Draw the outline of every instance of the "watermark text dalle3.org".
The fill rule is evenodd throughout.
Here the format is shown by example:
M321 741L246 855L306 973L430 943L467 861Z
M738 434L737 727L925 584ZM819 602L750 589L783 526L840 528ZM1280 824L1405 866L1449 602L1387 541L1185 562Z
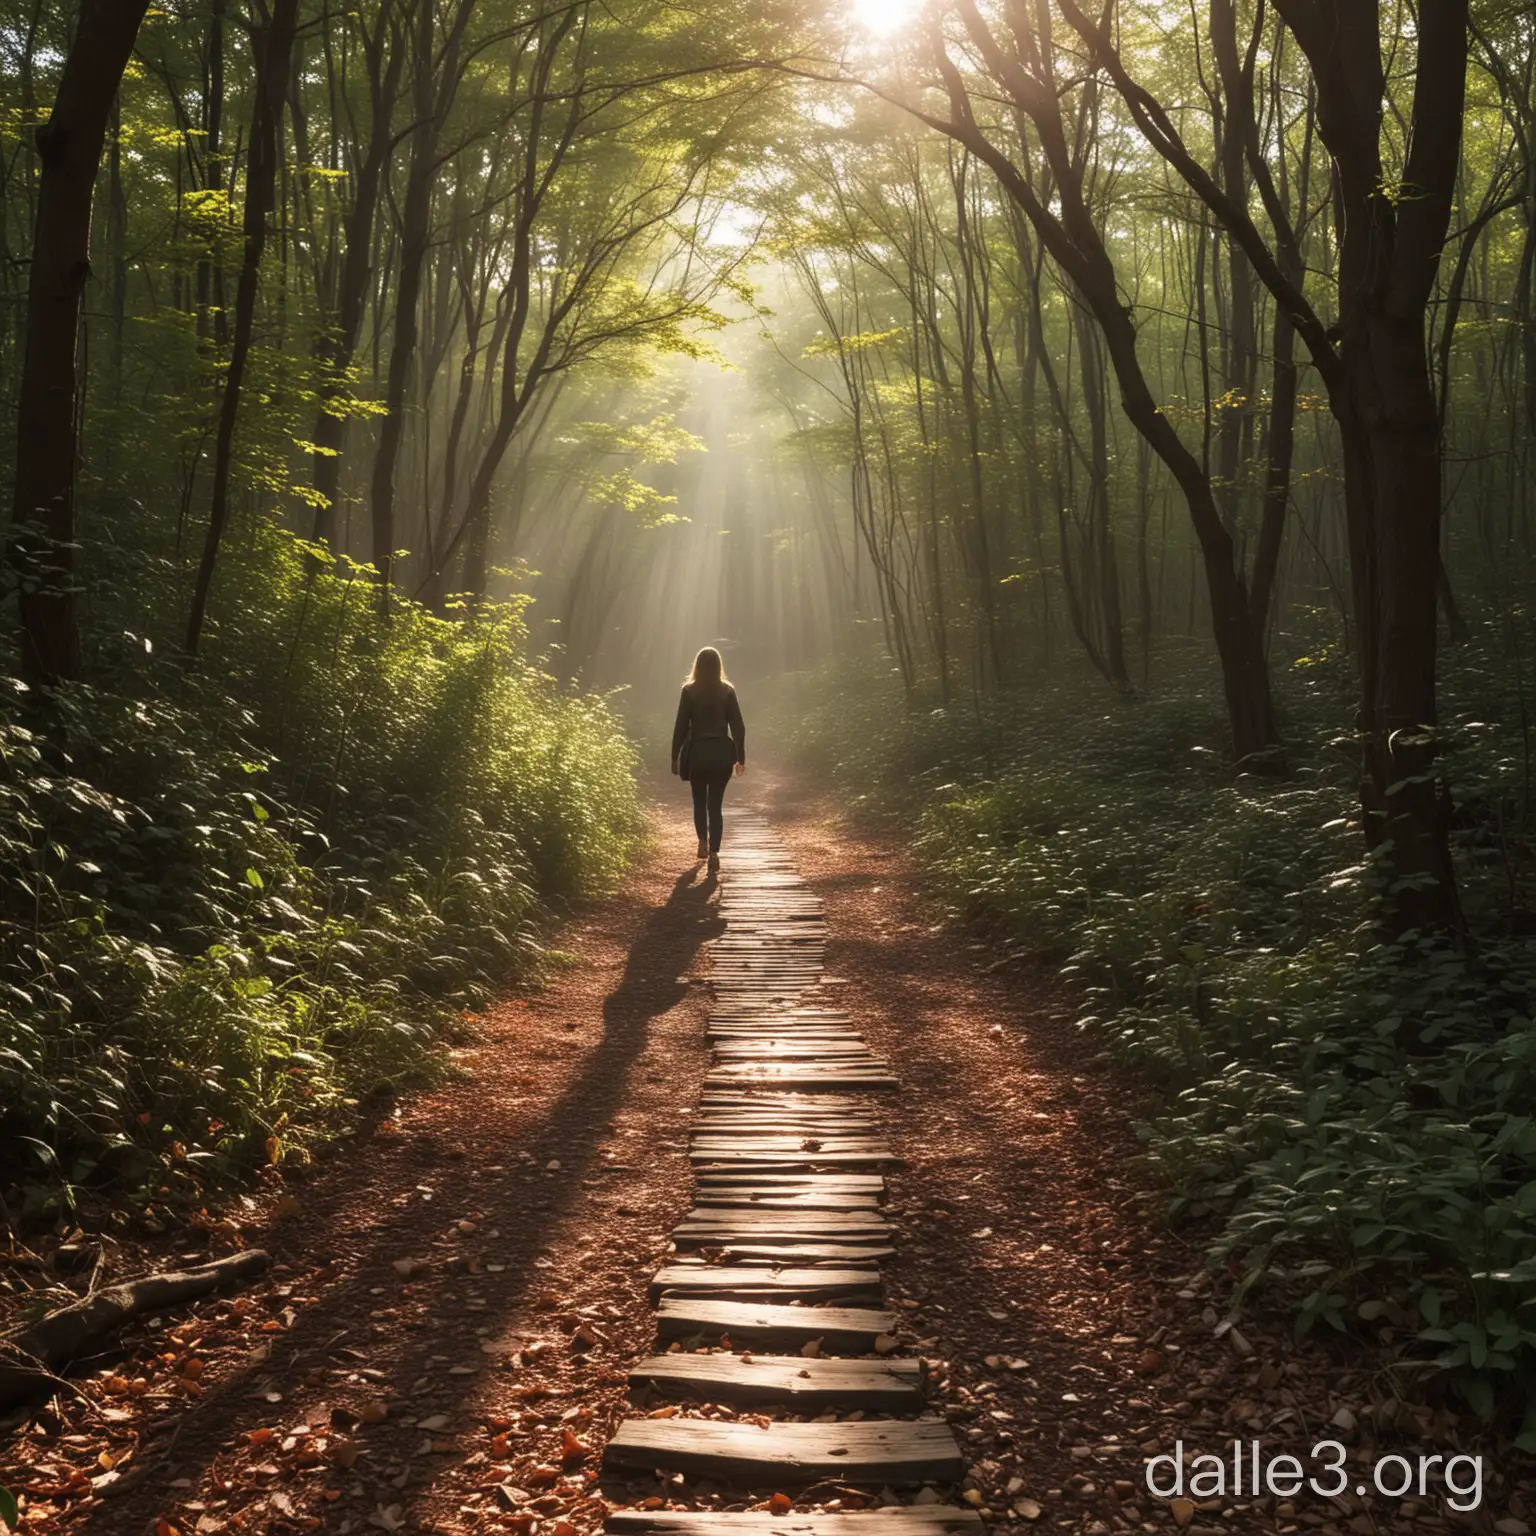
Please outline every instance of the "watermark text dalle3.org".
M1449 1509L1463 1514L1478 1509L1483 1497L1483 1466L1481 1455L1382 1455L1362 1466L1348 1467L1346 1446L1335 1440L1319 1441L1306 1458L1289 1453L1266 1454L1260 1440L1235 1440L1222 1452L1185 1452L1183 1440L1176 1441L1174 1451L1148 1458L1145 1469L1146 1488L1157 1498L1220 1499L1271 1496L1285 1500L1307 1492L1320 1498L1336 1498L1350 1490L1362 1498L1373 1493L1389 1499L1443 1497Z

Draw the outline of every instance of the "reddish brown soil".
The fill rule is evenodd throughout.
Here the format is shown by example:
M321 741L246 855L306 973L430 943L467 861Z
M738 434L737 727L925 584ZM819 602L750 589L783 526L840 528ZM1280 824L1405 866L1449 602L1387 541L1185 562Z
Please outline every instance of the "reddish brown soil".
M687 1199L686 1118L705 1070L703 947L719 928L711 883L688 861L693 837L674 795L658 813L658 848L614 898L558 936L579 959L536 998L509 1001L482 1019L448 1086L419 1095L321 1169L236 1211L241 1240L271 1249L273 1274L237 1299L209 1301L142 1330L0 1444L0 1481L27 1496L26 1533L255 1532L422 1530L574 1536L601 1524L595 1454L624 1408L623 1369L652 1342L645 1284ZM1439 1501L1226 1499L1174 1507L1147 1497L1144 1458L1182 1438L1191 1450L1224 1450L1238 1433L1278 1453L1336 1436L1360 1454L1450 1445L1458 1421L1397 1405L1375 1357L1296 1348L1277 1327L1222 1334L1198 1248L1162 1229L1140 1195L1127 1097L1070 1025L1071 1003L1047 971L997 970L925 900L899 840L852 832L791 786L751 779L741 788L773 815L829 915L828 990L893 1062L904 1088L891 1106L892 1132L910 1167L892 1180L891 1205L900 1234L889 1290L927 1340L938 1400L969 1445L972 1495L1002 1531L1430 1532L1447 1528ZM1485 1445L1485 1500L1466 1528L1517 1536L1536 1494L1515 1484L1515 1459ZM602 1493L689 1500L692 1490L637 1486Z

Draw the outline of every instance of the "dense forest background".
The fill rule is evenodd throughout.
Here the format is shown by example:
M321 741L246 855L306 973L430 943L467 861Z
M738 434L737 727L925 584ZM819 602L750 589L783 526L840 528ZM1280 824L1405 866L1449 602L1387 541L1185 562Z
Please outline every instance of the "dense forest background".
M1197 0L720 4L368 0L337 12L303 0L0 0L0 390L16 428L0 445L14 499L5 594L9 670L0 717L0 1139L38 1219L110 1182L168 1201L236 1168L299 1156L365 1096L432 1061L430 1042L507 979L536 973L547 915L618 880L643 831L625 729L665 708L690 649L716 639L735 674L775 699L776 737L849 804L903 819L937 888L1001 953L1059 958L1080 989L1086 1033L1143 1087L1149 1159L1243 1286L1324 1328L1396 1330L1408 1360L1482 1413L1525 1412L1522 1445L1536 1450L1536 1169L1531 690L1536 457L1536 22L1511 0Z

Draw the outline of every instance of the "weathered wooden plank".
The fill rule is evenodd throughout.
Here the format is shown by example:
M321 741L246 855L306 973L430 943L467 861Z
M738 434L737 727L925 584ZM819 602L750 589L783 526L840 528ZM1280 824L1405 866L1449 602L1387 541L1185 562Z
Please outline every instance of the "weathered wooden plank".
M846 1193L789 1190L781 1191L771 1188L736 1187L714 1185L699 1191L699 1198L707 1199L713 1208L742 1208L785 1211L876 1211L879 1207L878 1196L864 1192Z
M660 1269L653 1277L648 1291L653 1302L666 1295L769 1301L827 1302L842 1299L879 1297L882 1282L879 1270L870 1268L786 1268L771 1271L755 1266L673 1264Z
M870 1049L867 1040L856 1032L835 1033L823 1031L809 1032L763 1028L743 1029L736 1031L707 1030L706 1041L716 1053L739 1052L743 1047L777 1045L787 1045L802 1049L810 1047L844 1050L849 1048Z
M773 1016L759 1018L721 1020L707 1024L707 1034L712 1037L747 1038L766 1035L800 1038L861 1038L857 1027L851 1023L832 1023L821 1021L800 1021Z
M962 1454L948 1425L936 1420L754 1425L694 1419L624 1420L604 1451L605 1465L645 1469L659 1468L751 1487L801 1487L828 1479L860 1486L907 1485L928 1481L953 1482L963 1474Z
M735 1040L766 1037L803 1039L820 1038L838 1039L863 1038L861 1033L853 1024L799 1023L774 1016L752 1018L732 1016L711 1021L706 1027L706 1036L711 1040Z
M807 1359L800 1356L697 1354L676 1353L643 1359L628 1374L632 1392L650 1386L667 1397L688 1401L725 1403L733 1406L774 1405L808 1413L835 1408L897 1414L921 1412L923 1371L920 1360Z
M851 1095L811 1094L769 1086L743 1089L706 1088L700 1100L701 1108L741 1106L784 1110L801 1109L818 1113L832 1113L841 1111L868 1112L870 1107L866 1100Z
M724 1132L710 1131L710 1137L739 1134L761 1142L771 1138L793 1143L805 1138L848 1141L857 1140L867 1141L872 1139L856 1129L845 1135L840 1128L849 1125L850 1121L843 1117L823 1117L797 1116L792 1119L738 1112L726 1121L732 1129ZM753 1129L754 1126L772 1126L776 1124L794 1127L777 1133ZM712 1111L711 1120L727 1120L726 1116Z
M770 1245L780 1247L795 1244L823 1245L828 1244L888 1247L892 1238L891 1226L883 1221L853 1222L836 1213L758 1212L725 1209L715 1213L713 1220L683 1220L670 1233L679 1248L734 1248L743 1245Z
M695 1161L709 1161L720 1157L751 1160L772 1159L788 1155L802 1161L820 1156L845 1155L861 1155L879 1161L891 1161L895 1156L884 1139L840 1137L829 1134L816 1134L805 1136L771 1136L744 1131L738 1135L722 1135L714 1133L692 1137L689 1156Z
M803 1114L761 1114L753 1111L711 1109L691 1129L707 1133L711 1138L745 1136L756 1139L766 1136L788 1137L796 1140L826 1138L873 1140L885 1136L889 1123L885 1118L856 1118L842 1114L819 1117Z
M694 1131L715 1138L725 1137L790 1136L798 1140L815 1139L825 1135L847 1139L873 1140L884 1134L884 1127L873 1120L831 1119L820 1121L809 1118L789 1120L778 1117L763 1117L738 1114L730 1116L712 1116L695 1124Z
M683 1219L691 1225L732 1225L742 1228L758 1225L769 1225L786 1230L801 1229L824 1231L839 1230L888 1229L888 1223L878 1215L866 1212L823 1212L781 1213L711 1207L706 1205L692 1208Z
M738 1137L721 1137L712 1133L706 1137L694 1137L687 1155L696 1163L713 1163L721 1158L757 1163L790 1156L799 1163L814 1163L818 1158L863 1157L880 1164L895 1161L895 1154L884 1140L861 1140L851 1137L760 1137L744 1133Z
M854 1173L756 1174L737 1174L728 1170L721 1172L702 1172L698 1174L696 1184L702 1198L707 1191L717 1188L764 1190L776 1192L816 1192L858 1194L878 1198L884 1191L886 1182L883 1175Z
M710 1048L717 1063L734 1063L740 1061L832 1061L842 1067L860 1060L864 1063L885 1064L869 1047L869 1041L855 1037L848 1040L797 1040L789 1035L762 1034L755 1038L743 1037L738 1040L710 1040Z
M813 1089L818 1086L845 1092L834 1079L845 1078L853 1091L863 1091L864 1079L889 1077L889 1067L853 1067L838 1065L819 1067L805 1063L760 1061L718 1063L706 1074L705 1085L711 1088L731 1086L740 1087L756 1086L771 1090L804 1091L808 1085Z
M825 1094L825 1104L817 1104L817 1094L741 1094L713 1095L700 1103L696 1112L700 1115L756 1115L765 1119L777 1115L788 1120L863 1120L879 1117L877 1106L866 1098L853 1098L846 1094Z
M718 1250L726 1261L733 1263L759 1263L769 1265L794 1264L804 1266L853 1262L875 1264L894 1257L894 1249L874 1244L863 1245L822 1240L809 1240L804 1242L780 1243L748 1241L725 1245ZM713 1254L716 1245L706 1243L701 1245Z
M894 1090L898 1085L896 1078L886 1073L842 1068L819 1068L793 1063L749 1063L724 1065L712 1069L705 1078L709 1087L775 1085L800 1089L824 1088L833 1092Z
M885 1066L884 1062L862 1040L838 1041L818 1040L800 1041L774 1036L764 1036L756 1039L733 1041L712 1041L711 1045L717 1063L729 1064L784 1061L809 1063L822 1062L843 1067L859 1064L871 1067Z
M720 1154L704 1154L691 1162L694 1169L718 1172L744 1171L763 1172L810 1172L841 1168L868 1169L895 1169L903 1166L899 1158L848 1153L826 1154L770 1154L736 1157Z
M714 974L769 970L809 974L819 978L825 968L821 957L810 947L760 943L734 950L714 948L710 960L711 970Z
M604 1529L611 1536L983 1536L986 1527L978 1512L960 1507L932 1505L887 1508L871 1513L792 1514L780 1516L767 1513L616 1510L608 1515Z
M832 1128L821 1128L808 1134L787 1133L775 1134L745 1129L738 1134L706 1133L693 1132L692 1139L696 1145L704 1146L728 1142L734 1146L749 1146L762 1151L813 1150L888 1150L886 1143L878 1136L840 1135Z

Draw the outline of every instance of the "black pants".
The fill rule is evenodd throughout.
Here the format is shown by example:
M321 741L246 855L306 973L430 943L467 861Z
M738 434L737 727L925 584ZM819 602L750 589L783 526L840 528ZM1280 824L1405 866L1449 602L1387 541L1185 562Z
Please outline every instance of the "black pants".
M722 772L690 775L696 832L701 842L707 838L710 852L717 853L720 848L723 831L723 797L733 771L729 768Z

